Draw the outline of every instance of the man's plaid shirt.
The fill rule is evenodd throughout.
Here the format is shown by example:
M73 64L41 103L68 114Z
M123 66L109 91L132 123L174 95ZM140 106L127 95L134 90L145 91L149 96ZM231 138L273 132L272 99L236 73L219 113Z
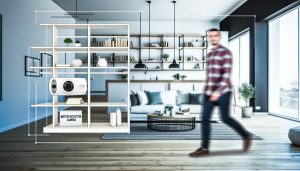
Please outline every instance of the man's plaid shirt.
M223 94L231 90L231 81L232 59L232 55L229 49L221 45L220 44L219 46L215 48L208 54L207 61L206 66L207 64L207 75L206 84L204 90L205 94L210 96L213 92L218 92L222 94Z

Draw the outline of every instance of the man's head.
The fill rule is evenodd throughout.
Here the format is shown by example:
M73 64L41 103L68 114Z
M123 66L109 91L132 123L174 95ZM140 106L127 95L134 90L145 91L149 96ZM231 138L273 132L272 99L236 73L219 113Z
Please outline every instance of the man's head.
M211 45L216 46L220 44L221 36L220 30L216 28L212 28L207 31L207 35L208 41Z

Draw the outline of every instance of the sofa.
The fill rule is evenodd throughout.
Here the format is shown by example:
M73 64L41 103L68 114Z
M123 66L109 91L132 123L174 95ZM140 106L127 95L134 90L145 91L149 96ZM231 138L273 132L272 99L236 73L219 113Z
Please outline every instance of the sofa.
M203 106L203 95L201 91L179 90L164 90L162 91L142 91L132 92L130 96L130 101L131 105L130 109L131 113L131 120L136 121L145 121L147 118L147 114L152 113L158 112L163 112L166 105L173 105L173 113L179 112L185 109L189 109L189 114L187 115L195 116L199 121ZM215 109L212 113L218 113Z

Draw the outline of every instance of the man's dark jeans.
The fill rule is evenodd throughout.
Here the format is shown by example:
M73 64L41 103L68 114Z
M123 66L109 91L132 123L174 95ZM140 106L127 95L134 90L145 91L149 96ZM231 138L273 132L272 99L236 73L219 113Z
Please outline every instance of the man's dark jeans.
M215 106L219 106L222 122L228 125L232 128L244 138L248 137L249 136L249 132L241 125L234 119L230 116L230 104L231 92L226 92L220 97L218 101L214 102L210 101L210 96L205 95L204 99L204 103L202 121L202 147L206 149L210 148L209 147L209 143L210 135L211 131L210 120L212 113L213 110Z

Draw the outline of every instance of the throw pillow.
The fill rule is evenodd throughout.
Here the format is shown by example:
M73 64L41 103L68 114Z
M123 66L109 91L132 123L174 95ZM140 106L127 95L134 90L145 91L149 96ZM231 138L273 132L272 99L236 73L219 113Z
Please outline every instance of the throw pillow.
M136 106L140 104L139 101L138 94L131 94L130 96L131 106Z
M175 90L172 90L168 91L161 91L161 95L162 103L164 104L168 104L172 105L174 104L175 106L176 102L176 92Z
M189 93L189 100L190 104L202 104L202 94L197 94Z
M148 104L162 104L162 102L160 92L155 92L145 91L147 95L148 99Z
M138 93L138 97L140 104L141 105L146 105L150 102L148 102L148 98L145 92L143 91L138 91L137 95Z
M177 93L176 100L176 104L178 105L185 104L189 104L189 93L187 92L178 90Z

